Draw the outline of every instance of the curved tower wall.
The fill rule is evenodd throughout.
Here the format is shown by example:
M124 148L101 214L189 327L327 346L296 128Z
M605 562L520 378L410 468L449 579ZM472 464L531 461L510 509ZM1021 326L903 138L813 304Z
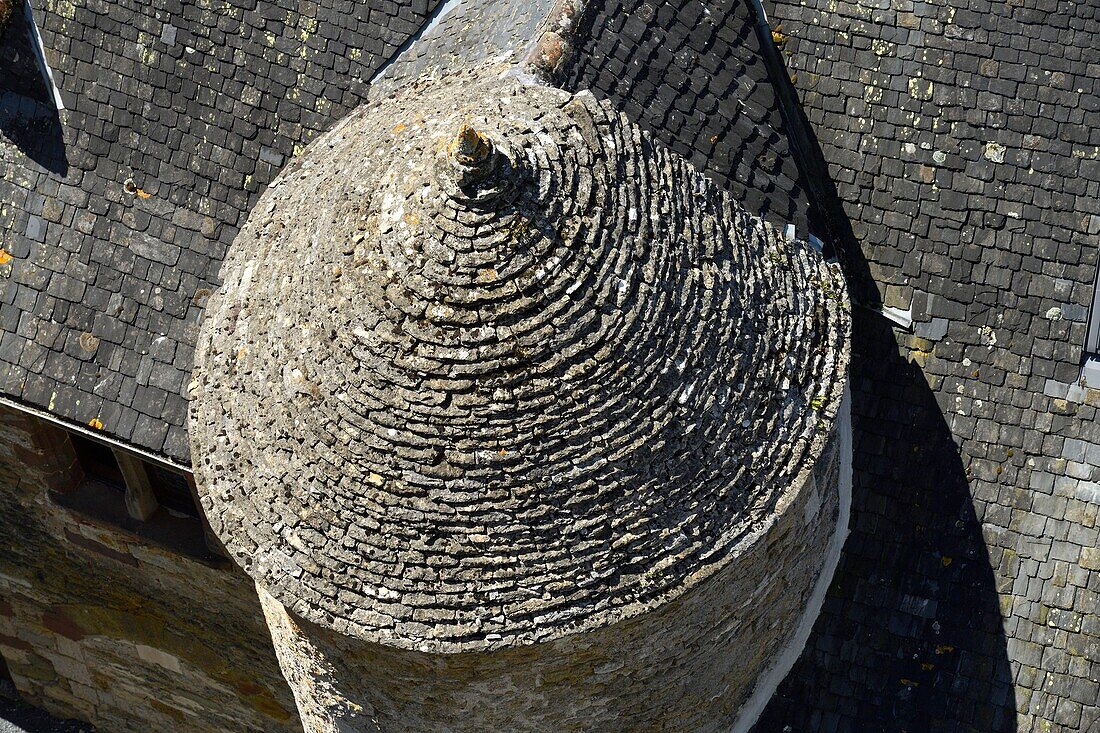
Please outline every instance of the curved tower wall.
M260 587L259 591L283 673L292 686L306 733L386 731L614 731L637 730L730 731L756 682L783 651L802 623L807 604L822 570L831 576L833 566L823 567L841 515L841 431L849 427L845 413L836 422L817 465L792 487L775 519L738 558L676 600L654 611L610 626L544 643L489 652L433 654L384 646L344 636L292 615Z

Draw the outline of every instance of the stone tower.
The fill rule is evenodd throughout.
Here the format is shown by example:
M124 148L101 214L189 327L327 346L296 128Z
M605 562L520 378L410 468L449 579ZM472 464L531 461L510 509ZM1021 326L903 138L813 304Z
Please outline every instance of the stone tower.
M784 239L603 103L481 68L422 83L358 110L316 141L273 182L231 248L200 339L190 417L196 477L211 527L258 586L280 661L308 731L495 730L725 730L751 722L754 691L765 689L816 613L814 590L828 580L844 530L845 410L849 323L846 289L838 271L805 243Z

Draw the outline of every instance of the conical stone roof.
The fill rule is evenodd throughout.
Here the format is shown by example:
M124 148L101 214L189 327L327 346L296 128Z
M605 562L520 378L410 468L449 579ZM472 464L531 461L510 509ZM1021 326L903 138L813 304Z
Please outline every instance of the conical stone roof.
M530 643L614 622L671 600L731 561L763 530L809 473L835 417L846 370L848 321L843 282L808 245L783 239L609 107L593 99L482 72L465 72L417 86L357 111L308 147L269 187L231 248L201 331L190 421L196 477L210 524L243 568L292 612L344 634L405 648L453 652Z

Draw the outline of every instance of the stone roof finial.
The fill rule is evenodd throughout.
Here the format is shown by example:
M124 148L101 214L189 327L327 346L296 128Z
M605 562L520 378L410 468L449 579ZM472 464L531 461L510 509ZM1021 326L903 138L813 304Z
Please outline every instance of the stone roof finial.
M462 122L457 134L443 148L443 154L437 158L436 167L437 172L436 181L444 195L461 207L490 208L499 207L511 200L524 175L522 161L516 160L515 152L505 140L494 141L484 132L476 128L469 122Z
M493 152L492 142L468 123L463 123L456 137L449 145L450 156L459 165L470 168L479 167L485 163L491 156Z
M463 122L455 138L447 145L447 154L454 169L457 173L457 183L460 188L465 188L482 182L490 177L497 168L498 156L491 140L467 122Z

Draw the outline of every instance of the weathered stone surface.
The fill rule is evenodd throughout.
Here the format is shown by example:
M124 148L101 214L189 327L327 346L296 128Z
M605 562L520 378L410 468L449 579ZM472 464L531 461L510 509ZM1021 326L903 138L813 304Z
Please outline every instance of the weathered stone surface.
M604 103L492 74L468 72L430 83L361 109L322 138L273 183L233 247L203 327L190 419L197 478L211 524L241 565L291 611L315 623L369 641L425 651L469 651L536 642L615 623L666 603L734 561L798 490L830 435L845 380L847 317L844 284L809 245L779 238L770 226L742 211L692 168L664 151ZM456 169L447 149L464 121L471 121L496 148L480 169Z
M294 616L263 590L259 591L284 674L291 683L306 731L448 731L454 733L489 731L544 731L616 733L623 731L656 730L728 733L759 676L783 650L801 618L820 569L825 549L837 528L840 443L834 439L822 453L815 478L787 495L788 505L743 548L739 557L676 599L633 618L550 641L498 650L437 654L395 648L348 637Z

